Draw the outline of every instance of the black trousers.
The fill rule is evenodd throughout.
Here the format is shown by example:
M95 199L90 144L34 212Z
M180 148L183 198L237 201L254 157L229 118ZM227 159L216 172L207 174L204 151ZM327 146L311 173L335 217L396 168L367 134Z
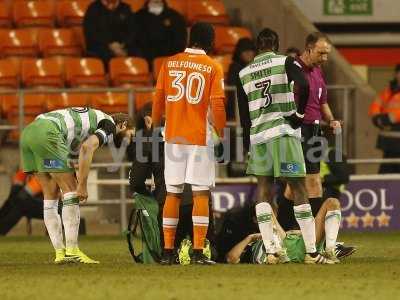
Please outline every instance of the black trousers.
M0 210L0 235L5 235L19 222L21 218L26 217L30 219L43 219L43 197L39 196L37 197L33 197L23 189L16 190L14 187L11 192L8 198L3 205Z

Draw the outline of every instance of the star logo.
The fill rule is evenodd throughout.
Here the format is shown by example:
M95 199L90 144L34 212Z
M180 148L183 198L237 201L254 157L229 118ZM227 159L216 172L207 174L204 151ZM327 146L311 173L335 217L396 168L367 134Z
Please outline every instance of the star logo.
M345 217L345 219L347 223L347 227L350 228L358 228L359 226L359 220L360 218L353 213L355 212L353 212L347 217Z
M391 216L387 215L383 210L380 215L376 217L376 218L378 222L378 226L381 227L389 227L391 218Z
M375 217L373 216L368 212L362 217L361 218L361 219L363 223L363 228L368 228L368 227L372 228L374 227L374 223Z

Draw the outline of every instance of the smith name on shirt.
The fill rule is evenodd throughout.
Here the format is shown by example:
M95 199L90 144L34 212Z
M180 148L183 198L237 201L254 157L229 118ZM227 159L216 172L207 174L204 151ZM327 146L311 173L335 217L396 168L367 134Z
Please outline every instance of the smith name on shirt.
M168 68L188 68L196 71L203 72L211 73L212 71L212 66L196 63L190 61L186 61L182 60L183 61L168 61Z

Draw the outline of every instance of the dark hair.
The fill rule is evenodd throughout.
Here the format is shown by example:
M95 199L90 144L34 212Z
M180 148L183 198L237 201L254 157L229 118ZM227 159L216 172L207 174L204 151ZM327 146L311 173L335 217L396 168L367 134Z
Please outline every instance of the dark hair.
M256 44L258 51L269 50L276 52L279 50L279 37L277 33L271 29L269 28L264 28L259 34L256 41Z
M255 52L256 52L256 48L253 40L249 38L241 38L237 43L235 47L234 53L232 59L233 61L241 63L241 54L245 51L251 50Z
M305 48L308 49L314 48L316 43L320 40L325 40L330 43L331 43L328 37L324 34L320 32L313 32L306 37L305 44Z
M210 52L212 49L214 45L215 36L215 32L213 27L211 24L203 22L198 22L193 25L190 31L190 36L189 47L193 47L200 48L206 51L206 52Z
M298 48L294 47L290 47L286 50L285 55L289 55L290 53L294 53L297 55L295 56L299 56L301 55L301 51Z
M127 129L133 129L134 125L134 122L133 118L129 117L129 115L124 113L116 113L112 115L111 116L114 121L116 125L119 125L125 122L127 122Z

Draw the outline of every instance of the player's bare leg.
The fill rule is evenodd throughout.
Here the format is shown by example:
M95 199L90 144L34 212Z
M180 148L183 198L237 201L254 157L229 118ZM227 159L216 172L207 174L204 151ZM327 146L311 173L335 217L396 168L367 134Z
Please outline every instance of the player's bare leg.
M279 258L277 254L277 250L273 241L273 212L271 204L272 202L272 190L274 181L273 177L263 176L257 176L258 186L257 184L256 201L256 205L255 207L257 220L259 228L267 255L267 264L275 264L279 262Z
M43 209L44 222L51 241L56 253L56 257L54 261L56 264L60 264L66 262L65 257L65 247L63 239L62 226L61 220L60 216L58 212L58 204L60 193L59 188L55 181L51 177L48 173L36 173L35 175L42 187L43 191L44 198Z
M89 264L100 263L91 259L79 250L78 241L80 218L79 198L77 196L77 181L73 172L70 173L51 173L51 176L60 188L63 194L63 199L62 218L64 226L66 249L66 257L69 257L77 262Z
M322 184L321 180L320 173L316 173L318 174L307 174L306 177L305 181L306 189L308 196L308 198L317 198L322 197Z

